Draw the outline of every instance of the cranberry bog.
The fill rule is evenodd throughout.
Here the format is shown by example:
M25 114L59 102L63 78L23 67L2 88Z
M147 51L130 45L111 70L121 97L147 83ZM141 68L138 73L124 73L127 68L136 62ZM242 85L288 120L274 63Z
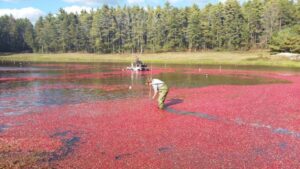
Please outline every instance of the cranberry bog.
M3 63L0 68L0 168L80 168L84 169L97 168L181 168L300 168L300 85L300 75L297 70L283 70L253 69L230 67L225 69L219 66L214 67L192 66L153 66L151 71L145 72L133 72L123 70L127 65L117 64L33 64L17 63L13 64ZM150 76L161 79L167 83L170 89L164 110L158 110L156 100L149 99L149 88L144 85L146 79Z

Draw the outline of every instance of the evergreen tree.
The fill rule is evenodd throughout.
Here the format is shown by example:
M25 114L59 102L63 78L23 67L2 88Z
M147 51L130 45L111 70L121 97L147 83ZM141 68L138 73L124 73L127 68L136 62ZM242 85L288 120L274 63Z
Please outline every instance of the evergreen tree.
M40 17L37 21L35 25L35 51L44 53L44 42L43 33L44 25L44 21L43 17Z
M263 28L263 13L264 9L263 5L263 1L259 0L251 0L253 1L248 1L244 6L244 14L247 24L248 25L246 29L247 29L249 33L248 38L248 43L249 47L254 48L259 48L263 46L261 39L263 34L264 29Z
M188 21L188 26L187 30L189 45L189 49L190 51L194 50L198 50L201 46L203 34L202 36L202 30L200 20L200 10L197 5L193 5L189 10Z
M122 8L119 7L118 6L114 12L113 17L115 25L116 32L115 37L113 40L117 52L120 53L123 51L123 46L126 36L125 26L126 20L126 15L123 11Z
M59 50L58 35L57 28L56 19L52 14L48 14L45 18L42 33L42 39L43 45L44 47L43 52L49 53L50 52L56 52Z
M29 20L27 19L15 19L12 15L9 16L5 15L7 16L1 16L0 19L0 52L31 52L34 47L34 31L33 26Z
M177 8L170 6L170 4L168 4L164 7L168 9L165 9L166 23L166 42L164 46L164 50L167 51L174 51L179 50L184 48L186 41L186 37L185 37L187 29L187 15L186 15L182 12L184 11Z
M242 16L241 8L239 4L236 0L227 0L224 7L224 22L225 38L226 40L225 45L224 47L228 49L238 49L242 47L242 44L244 40L242 37L243 37L243 25L245 24L243 14Z
M188 48L188 38L187 34L188 22L188 15L187 10L186 8L178 11L176 15L176 20L174 20L175 23L176 21L178 25L177 27L176 36L176 40L178 44L178 46L176 48L180 50L184 50Z
M143 8L138 6L120 7L110 7L104 4L102 7L90 12L86 11L79 13L68 13L62 9L55 15L50 14L44 17L39 18L34 27L27 19L16 19L12 16L0 16L0 52L21 52L26 51L43 52L80 52L113 53L134 52L138 53L147 52L179 51L184 50L196 51L209 49L222 50L226 49L233 50L265 48L271 43L272 50L294 51L295 46L288 50L286 46L291 46L290 42L297 44L297 38L293 38L297 32L293 26L300 24L300 5L299 1L283 0L250 0L241 6L236 0L229 0L224 3L210 4L200 10L198 6L194 5L190 7L180 8L174 7L168 2L162 7L151 7ZM290 38L284 40L284 43L289 45L282 44L277 41L285 36ZM295 33L287 33L291 31Z
M271 0L267 2L265 6L265 9L263 17L264 17L263 24L264 22L263 28L264 26L264 41L266 45L269 41L270 41L271 37L275 32L279 31L280 25L279 19L280 17L280 8L278 0Z
M153 38L153 43L154 49L153 51L157 52L162 50L166 41L166 39L165 35L167 30L166 31L165 21L165 17L163 11L161 7L157 7L154 13L154 24L152 29L154 37Z
M273 52L289 52L300 53L300 24L296 25L295 26L286 28L273 35L272 38L270 47Z
M13 43L14 45L14 37L15 31L14 33L15 22L14 18L11 16L4 15L6 16L0 16L0 51L3 52L9 52L14 50Z
M100 23L100 39L99 48L102 53L107 53L114 52L113 45L113 41L115 33L115 24L113 28L113 22L112 12L110 8L108 6L104 5L100 10L100 19L99 17Z
M31 23L28 19L25 19L24 32L23 38L26 45L26 47L28 51L31 51L36 47L34 46L35 44L34 29L32 24Z
M211 44L212 48L220 49L224 47L225 41L225 33L224 24L225 16L224 7L222 3L220 3L216 5L209 8L209 30L211 33Z
M57 16L59 24L58 27L59 28L58 31L59 36L58 40L60 45L59 50L63 52L68 52L70 49L71 44L69 34L69 27L68 27L70 23L68 14L62 9L60 9L59 12L58 16Z
M100 47L102 42L101 41L101 23L100 19L102 14L99 8L94 14L93 12L92 27L90 31L90 39L91 37L90 41L92 49L92 52L100 52Z
M79 35L80 37L79 30L79 25L78 16L75 14L71 13L70 15L69 13L69 20L70 24L69 22L68 28L69 32L68 31L70 45L69 48L69 50L73 52L77 52L79 48Z
M92 15L85 11L82 11L80 16L79 17L78 30L78 47L80 51L88 52L92 52L92 47L91 49L92 44L90 42L91 36L90 38L90 33L92 26Z
M154 33L156 33L155 28L156 17L155 10L154 10L150 7L148 7L147 10L148 14L147 23L147 47L151 52L155 52L156 48L156 46L157 46L155 42L156 38L156 34Z

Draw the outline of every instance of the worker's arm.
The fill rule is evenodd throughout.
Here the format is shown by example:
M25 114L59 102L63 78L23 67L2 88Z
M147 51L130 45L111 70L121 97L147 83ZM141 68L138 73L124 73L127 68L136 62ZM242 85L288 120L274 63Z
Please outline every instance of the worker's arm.
M157 94L157 90L154 90L154 94L152 98L152 99L156 99L155 98Z
M152 92L152 87L153 86L149 85L149 98L151 98Z
M158 86L156 84L154 88L153 87L154 91L154 94L152 98L152 99L156 99L155 98L158 92Z

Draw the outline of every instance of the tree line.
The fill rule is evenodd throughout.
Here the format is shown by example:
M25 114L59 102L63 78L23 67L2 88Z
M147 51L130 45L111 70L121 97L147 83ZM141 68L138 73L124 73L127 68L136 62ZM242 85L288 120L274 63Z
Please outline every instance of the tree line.
M16 19L11 16L4 16L0 17L0 52L20 52L29 51L45 53L66 52L114 53L135 52L156 52L179 51L220 50L241 50L270 48L274 51L296 52L300 52L300 1L286 0L250 0L241 5L237 0L227 0L225 3L209 4L201 9L196 5L188 7L180 8L175 7L167 3L161 7L141 7L137 6L111 7L105 5L93 11L82 11L79 13L68 13L61 8L56 15L50 14L39 18L34 25L27 19Z

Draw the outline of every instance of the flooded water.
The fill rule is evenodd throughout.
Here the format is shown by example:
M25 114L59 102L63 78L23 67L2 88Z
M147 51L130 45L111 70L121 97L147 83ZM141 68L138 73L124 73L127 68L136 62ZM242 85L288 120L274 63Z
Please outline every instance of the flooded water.
M234 74L228 74L224 75L203 73L203 74L186 73L191 70L200 70L192 66L189 68L183 65L178 65L174 66L170 65L158 65L153 67L153 71L143 72L133 72L124 70L125 64L110 63L88 64L35 64L13 63L2 63L0 70L0 112L5 112L5 115L17 115L25 113L29 113L36 107L42 106L71 104L101 100L117 99L137 97L145 97L148 92L147 88L144 84L147 77L159 78L166 82L171 87L203 87L213 85L250 85L280 83L288 83L288 81L270 78L261 77L256 75Z
M300 80L299 71L295 69L269 68L254 67L183 65L151 65L152 70L144 72L134 72L125 70L127 64L109 63L89 63L85 64L43 63L36 64L12 63L1 63L0 68L0 156L0 168L10 168L12 163L23 168L206 168L271 168L283 168L299 168L300 135L299 114L300 94ZM158 78L166 82L170 89L165 104L165 109L160 111L157 107L157 101L149 98L149 87L145 86L145 82L148 77Z

